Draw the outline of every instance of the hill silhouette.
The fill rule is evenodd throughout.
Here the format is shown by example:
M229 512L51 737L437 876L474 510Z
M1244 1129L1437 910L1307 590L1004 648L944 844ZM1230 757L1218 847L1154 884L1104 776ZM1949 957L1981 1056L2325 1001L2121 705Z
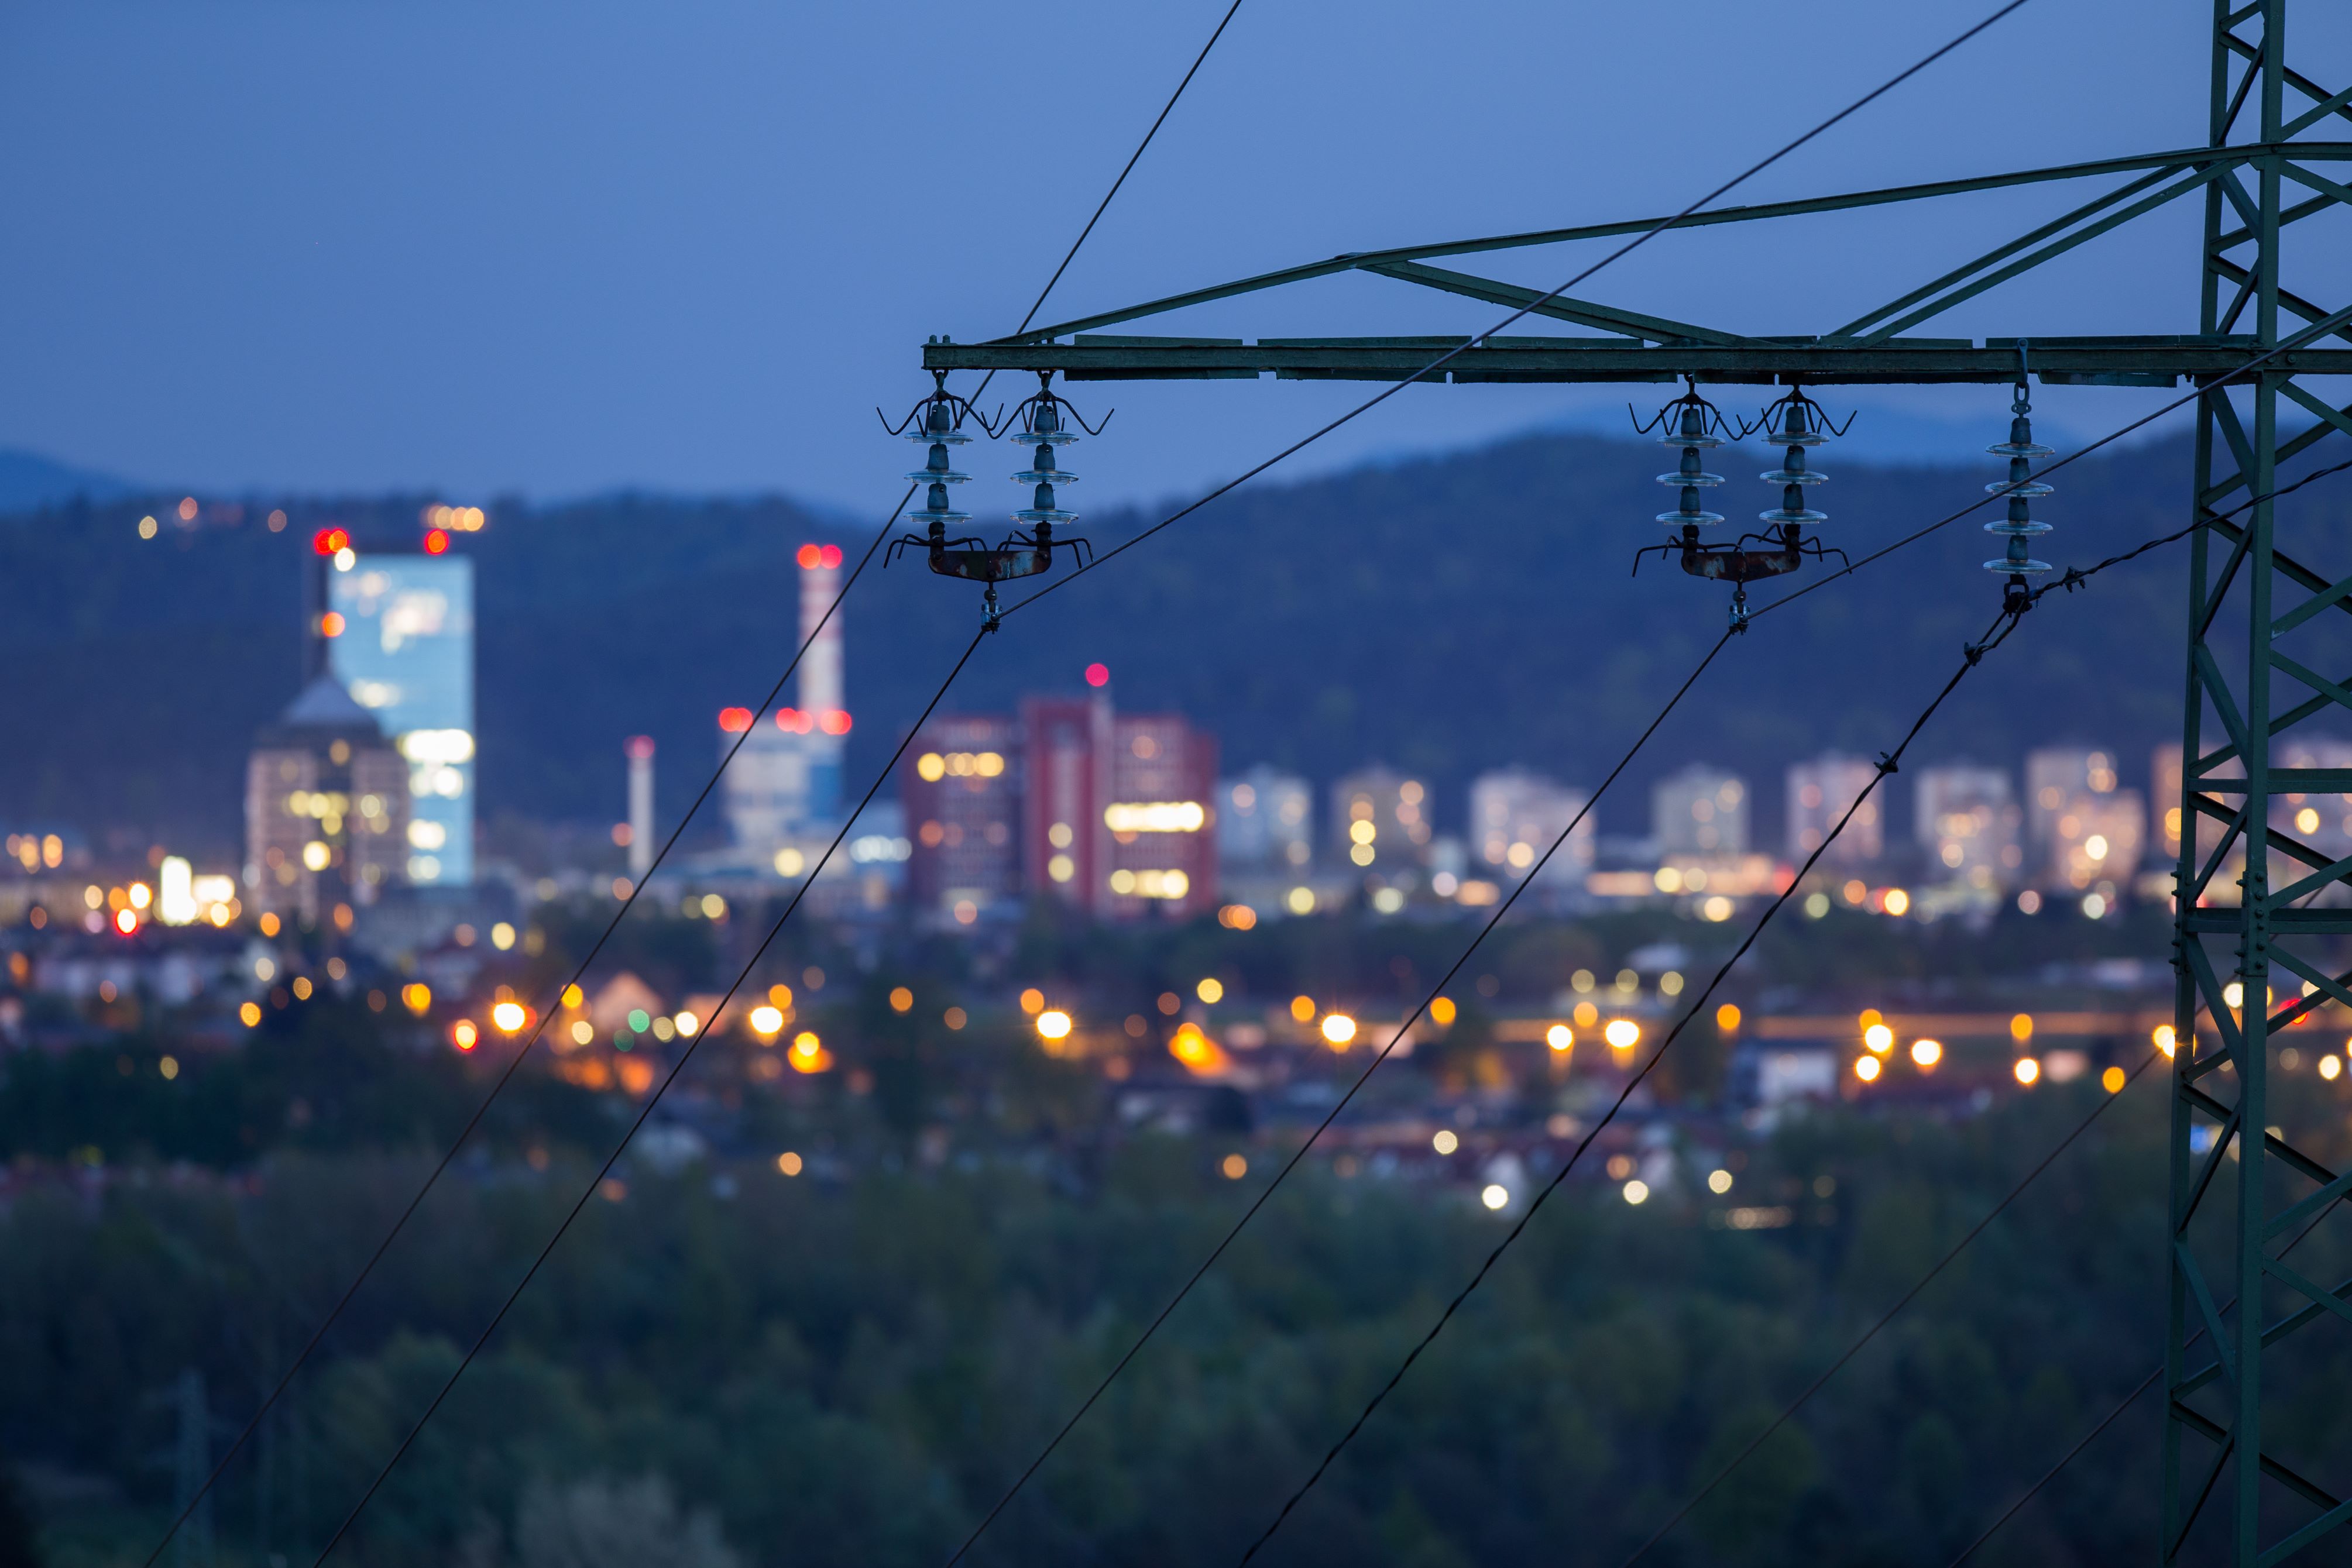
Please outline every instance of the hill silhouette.
M1656 541L1658 448L1592 436L1547 435L1297 483L1247 486L1003 623L948 699L948 710L1003 707L1026 690L1076 690L1086 664L1106 662L1123 707L1182 709L1219 733L1229 768L1270 760L1322 780L1374 758L1424 773L1435 785L1441 827L1458 825L1470 776L1515 762L1592 784L1723 627L1727 591L1654 561L1629 576L1633 549ZM274 535L259 523L267 505L142 542L135 524L156 501L77 502L0 523L0 645L14 677L0 688L0 813L234 846L245 748L296 687L299 568L310 530L332 519L369 541L414 542L421 497L286 501L293 524ZM485 814L610 821L622 811L622 738L646 732L659 742L663 812L681 811L715 758L717 709L758 699L790 656L796 632L795 548L813 538L860 547L838 521L784 499L708 500L617 495L556 506L495 505L491 528L457 545L478 559L479 770ZM1832 746L1870 756L1890 745L1998 606L1983 512L1755 624L1723 657L1600 815L1603 832L1642 831L1650 779L1694 759L1729 765L1757 783L1759 832L1774 841L1785 763ZM2186 546L2148 557L2042 609L1949 703L1914 755L2013 764L2031 746L2080 739L2118 747L2126 784L2145 784L2148 748L2178 733ZM845 611L853 778L876 768L977 623L978 591L906 562L862 580ZM2187 520L2185 441L2095 455L2055 476L2047 558L2084 565ZM1843 464L1829 449L1825 538L1859 555L1974 499L2000 471L1992 458L1949 468ZM2325 567L2352 528L2352 481L2329 480L2283 502L2284 543ZM1760 447L1721 454L1723 510L1738 517L1770 503ZM1129 509L1084 520L1098 550L1131 536L1160 515Z

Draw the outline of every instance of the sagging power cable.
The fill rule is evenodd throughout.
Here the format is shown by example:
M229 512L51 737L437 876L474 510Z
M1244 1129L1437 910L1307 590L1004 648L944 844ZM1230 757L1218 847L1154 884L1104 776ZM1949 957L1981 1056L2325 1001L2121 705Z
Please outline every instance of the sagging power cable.
M1234 0L1216 26L1063 258L1011 336L1017 337L1030 327L1047 298L1117 194L1240 8L1244 0ZM982 379L970 400L976 402L996 372L992 369Z
M1357 1096L1504 918L1700 678L1734 634L1727 631L1709 650L1561 831L1496 908L1453 964L1419 1001L1385 1044L1112 1366L983 1517L948 1562L947 1568L954 1568L1147 1344Z
M715 1032L727 1009L848 835L857 819L882 787L988 633L978 630L873 781L718 1003L707 1023L696 1031L554 1231L421 1414L316 1557L315 1564L323 1564L481 1352L692 1058L702 1041Z
M2122 1416L2137 1399L2161 1378L2166 1369L2161 1362L2078 1441L1950 1562L1947 1568L1958 1568L2058 1476L2083 1451ZM2341 1197L2319 1212L2277 1254L2281 1260L2293 1253L2345 1199ZM2283 1323L2309 1319L2325 1310L2315 1302L2288 1315ZM2235 1294L2218 1307L2215 1319L2225 1319L2240 1303ZM2352 1279L2347 1279L2331 1292L2339 1299L2352 1294ZM2195 1346L2206 1334L2201 1324L2184 1343L2184 1349ZM2272 1333L2283 1325L2274 1323Z
M541 1022L509 1062L466 1126L429 1175L425 1182L247 1424L239 1433L211 1473L174 1520L142 1568L152 1568L176 1532L191 1518L196 1507L221 1477L229 1463L283 1394L294 1377L348 1305L394 1240L406 1224L418 1206L462 1146L485 1113L491 1103L512 1077L522 1058L537 1041L547 1018L552 1014L552 1007L542 1009ZM1083 246L1240 8L1243 0L1233 0L1219 23L1026 312L1017 331L1025 330ZM661 846L646 876L634 886L624 903L563 988L566 992L572 985L578 984L655 872L657 871L686 828L719 781L739 749L740 749L751 731L740 734L686 814L686 816ZM887 537L919 486L911 484L887 521L871 540L816 625L796 651L792 661L773 686L757 712L762 713L774 705L815 637L831 620L880 545ZM761 952L772 942L783 921L780 921L761 946ZM971 652L969 648L954 668L959 673ZM400 1452L404 1452L409 1444L414 1441L415 1430L404 1441ZM798 907L799 894L793 901L783 918L788 919L793 908ZM379 1476L367 1495L372 1497L383 1476ZM676 1068L663 1083L665 1092L671 1079L676 1077ZM343 1530L348 1530L351 1521L347 1520L342 1530L337 1531L339 1539ZM984 391L989 378L983 378L980 391ZM536 1274L538 1263L533 1263L531 1273ZM955 677L953 673L947 678L950 685ZM622 1140L621 1148L626 1148L627 1139ZM436 1397L433 1407L437 1409L440 1399ZM504 1318L506 1308L501 1309L499 1317ZM394 1465L398 1460L398 1451L392 1461ZM641 1114L637 1124L642 1124L644 1116ZM390 1465L385 1468L384 1474L389 1474ZM690 1044L686 1054L693 1052ZM560 1239L562 1232L559 1230L556 1239ZM803 893L809 883L803 883ZM423 1422L418 1423L417 1430L421 1430ZM357 1516L358 1509L354 1510L352 1518ZM813 882L815 872L809 873ZM507 1307L513 1305L509 1297ZM524 1283L531 1277L527 1273ZM492 1328L496 1327L497 1320L493 1320ZM365 1497L360 1506L365 1507ZM568 1229L570 1218L564 1222ZM731 998L733 990L730 988L729 995ZM887 769L882 778L887 778ZM649 1101L647 1112L652 1108ZM450 1380L454 1387L455 1377ZM605 1163L608 1169L611 1160ZM446 1396L447 1389L445 1387L443 1395ZM565 991L558 992L560 998ZM881 781L878 778L876 789ZM870 800L872 791L867 792ZM661 1096L657 1092L655 1101ZM518 1286L517 1294L522 1287ZM546 1254L541 1254L541 1262Z
M1882 754L1875 772L1783 890L1778 894L1650 1056L1632 1075L1608 1109L1583 1135L1570 1154L1490 1253L1307 1478L1284 1501L1275 1518L1242 1554L1240 1563L1246 1565L1265 1547L1443 1331L1576 1166L1603 1130L1614 1122L1634 1092L1639 1089L1814 867L1885 779L1897 770L1903 756L1929 720L1971 671L2015 629L2023 608L2005 605L1981 639L1965 648L1962 662L1891 752Z
M2138 1079L2164 1053L2152 1050L2115 1092L2106 1095L2027 1172L1904 1293L1694 1494L1687 1498L1625 1561L1623 1568L1639 1562L1790 1420L1968 1248L2120 1097L2121 1088Z
M1492 337L1688 217L1819 136L2021 7L2028 0L2012 0L1722 183L1497 322L1482 336ZM951 1555L944 1568L954 1568L1123 1371L1297 1166L1362 1083L1394 1048L1402 1029L1333 1111L1276 1174L1230 1229ZM1478 339L1468 339L1231 480L1218 486L1137 535L994 615L991 623L1076 580L1303 450L1454 360ZM1612 780L1729 640L1727 632L1713 647L1610 776ZM1447 973L1449 980L1567 836L1564 832ZM1432 991L1414 1011L1416 1020L1438 993Z
M1665 219L1661 220L1542 295L1517 308L1480 334L1467 338L1276 454L1213 489L1133 537L1004 609L1004 615L1023 609L1076 580L1268 470L1399 393L1402 389L1438 371L1478 342L1504 331L1592 276L1669 230L1821 135L2024 5L2029 0L2010 0L1995 11Z
M717 787L752 731L748 726L733 741L685 813L568 977L538 1010L538 1019L378 1242L200 1484L184 1501L141 1566L152 1568L302 1371L460 1153L539 1041L562 997L581 982ZM817 622L796 649L756 712L763 714L775 705L812 644L831 620L916 491L911 484L890 517L875 535Z
M1624 1568L1631 1568L1731 1476L1773 1433L1777 1432L1970 1244L2114 1102L2104 1100L1908 1290L1697 1491L1688 1498L1625 1560ZM2231 509L2109 557L2086 569L2070 569L2059 578L2033 591L2032 600L2060 590L2071 591L2094 577L2216 523L2226 521L2264 501L2273 500L2330 475L2352 468L2352 459L2306 475L2295 482L2246 500ZM2153 1051L2129 1075L2136 1081L2161 1054ZM2027 1499L2051 1478L2047 1476L2026 1495ZM2126 1399L2126 1406L2146 1386L2145 1383ZM2027 1500L2022 1498L2011 1510L2011 1514ZM2120 1406L2108 1421L2122 1414Z
M1286 1501L1275 1520L1242 1556L1245 1565L1272 1537L1297 1505L1317 1483L1424 1350L1428 1348L1507 1249L1525 1230L1538 1208L1561 1184L1600 1133L1616 1117L1633 1092L1651 1072L1691 1021L1701 1013L1717 988L1800 885L1831 843L1834 842L1861 805L1896 768L1905 751L1963 678L2016 630L2021 617L2044 597L2062 589L2071 592L2103 571L2133 559L2166 543L2176 542L2195 532L2324 476L2352 467L2347 462L2305 476L2292 485L2247 500L2229 513L2204 517L2180 530L2150 540L2129 550L2110 557L2087 569L2071 570L2058 580L2041 586L2006 604L1982 638L1964 649L1963 662L1933 701L1928 704L1893 752L1883 755L1870 782L1829 832L1822 842L1805 862L1788 889L1782 891L1767 907L1735 952L1716 973L1696 1000L1630 1081L1601 1121L1586 1134L1546 1186L1539 1191L1527 1211L1499 1242L1462 1291L1450 1301L1430 1330L1415 1346L1305 1482ZM1788 1419L1840 1367L1897 1313L2012 1200L2050 1161L2046 1158L1979 1225L1973 1229L1875 1324L1793 1404L1680 1511L1628 1560L1629 1564L1645 1552L1677 1521L1710 1491L1773 1430ZM2053 1158L2083 1129L2077 1128L2049 1158ZM2149 1065L2144 1061L2135 1074Z

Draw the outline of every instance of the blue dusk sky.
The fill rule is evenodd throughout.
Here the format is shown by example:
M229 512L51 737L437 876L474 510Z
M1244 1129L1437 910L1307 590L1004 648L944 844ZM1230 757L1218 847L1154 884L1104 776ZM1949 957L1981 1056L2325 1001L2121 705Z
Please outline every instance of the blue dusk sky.
M92 0L10 6L0 26L0 444L140 479L201 489L436 487L455 498L569 496L627 484L673 491L784 490L860 513L895 499L908 450L880 436L870 409L911 402L926 334L980 340L1012 329L1223 9L1222 0L1070 6L444 0ZM1414 5L1249 0L1040 319L1050 320L1355 248L1671 212L1991 8L1990 3ZM2208 5L2201 0L2039 0L1742 189L1734 202L1863 188L2193 145L2203 138ZM1585 297L1755 332L1821 331L2100 189L2052 185L1953 202L1665 237L1582 286ZM1082 408L1120 407L1112 432L1072 455L1088 504L1171 496L1243 469L1369 390L1268 382L1079 389ZM1948 335L2193 330L2196 204L2187 201L1921 329ZM1297 462L1296 473L1548 426L1593 427L1622 418L1622 392L1539 387L1414 388ZM1246 298L1131 329L1249 335L1457 332L1488 326L1496 309L1361 276ZM2002 390L1871 392L1855 444L1966 460L2002 416ZM2154 404L2147 392L2053 389L2042 400L2053 434L2090 435ZM1522 250L1467 265L1549 288L1601 249ZM2301 5L2293 42L2312 59L2352 58L2352 20Z

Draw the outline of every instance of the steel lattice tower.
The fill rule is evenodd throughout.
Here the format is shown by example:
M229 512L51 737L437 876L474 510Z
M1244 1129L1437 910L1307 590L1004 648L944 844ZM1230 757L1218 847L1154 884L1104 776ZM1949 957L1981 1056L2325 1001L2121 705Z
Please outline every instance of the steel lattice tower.
M2194 507L2207 518L2252 498L2242 523L2221 522L2193 536L2190 564L2178 930L2177 1038L2172 1087L2163 1562L2183 1561L2189 1533L2218 1491L2231 1500L2231 1562L2273 1563L2352 1519L2352 1506L2312 1480L2268 1438L2263 1423L2283 1341L2326 1318L2352 1327L2352 1307L2279 1256L2295 1235L2352 1186L2280 1135L2273 1103L2273 1036L2330 999L2352 1007L2352 976L2336 976L2325 953L2352 925L2343 893L2352 864L2309 846L2311 812L2279 813L2308 794L2352 799L2352 768L2310 767L2300 735L2352 707L2352 689L2314 669L2306 626L2352 607L2352 584L2278 549L2273 501L2281 465L2333 433L2352 432L2352 419L2299 385L2293 371L2264 365L2242 386L2200 399L2196 425ZM2240 334L2265 349L2308 323L2344 336L2344 317L2290 287L2288 227L2352 198L2352 191L2315 172L2294 140L2347 103L2290 68L2284 0L2216 8L2211 57L2210 143L2251 148L2253 155L2205 190L2200 336ZM2317 423L2282 443L2282 404L2305 410ZM2242 1006L2232 1008L2224 975L2234 971ZM2243 623L2243 664L2230 644ZM2347 282L2338 250L2333 285Z
M2352 1331L2352 1282L2333 1290L2307 1278L2279 1254L2352 1186L2273 1131L2271 1037L2329 1000L2352 1009L2352 975L2332 973L2326 945L2352 932L2352 859L2332 860L2273 818L2284 796L2352 796L2352 768L2306 766L2301 741L2320 721L2352 712L2352 674L2331 679L2293 651L2322 617L2352 612L2352 575L2336 576L2276 547L2272 494L2283 465L2352 431L2352 407L2337 408L2304 383L2352 373L2352 322L2340 237L2318 225L2288 267L2290 230L2352 206L2352 141L2323 139L2352 132L2352 91L2293 68L2285 0L2215 1L2206 141L2193 147L2049 168L1695 213L1673 227L1755 223L2056 182L2105 182L2101 193L1862 315L1811 337L1754 337L1433 266L1431 260L1642 234L1668 222L1651 218L1354 253L971 345L935 339L921 350L926 371L1026 370L1074 381L1244 379L1397 381L1846 385L2014 382L2024 340L1909 337L1910 330L2011 279L2191 194L2202 198L2200 317L2193 333L2032 339L2030 369L2043 384L2196 387L2192 549L2175 955L2179 970L2171 1111L2162 1563L2218 1560L2217 1495L2229 1498L2228 1562L2267 1566L2352 1521L2351 1504L2267 1445L2265 1372L2296 1333L2317 1324ZM1518 309L1579 329L1575 336L1223 338L1104 335L1104 328L1346 272L1360 272ZM2315 423L2282 440L2282 405ZM2231 975L2248 1001L2242 1021L2227 999ZM2260 1004L2275 986L2286 995L2275 1012ZM2229 640L2243 617L2243 658Z

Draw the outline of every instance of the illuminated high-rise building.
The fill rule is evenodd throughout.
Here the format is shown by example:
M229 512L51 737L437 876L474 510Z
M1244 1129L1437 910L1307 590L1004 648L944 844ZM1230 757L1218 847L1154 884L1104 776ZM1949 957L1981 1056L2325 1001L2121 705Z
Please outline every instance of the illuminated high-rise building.
M1580 888L1595 860L1595 831L1585 794L1526 769L1513 768L1482 774L1470 787L1469 855L1483 874L1510 882L1523 876L1566 832L1568 839L1544 865L1543 883Z
M969 926L989 910L1016 898L1022 890L1020 826L1022 799L1016 722L1005 716L934 716L908 746L899 768L899 789L909 844L906 887L917 911Z
M1212 803L1217 770L1217 742L1178 715L1119 715L1112 718L1109 770L1110 796L1100 817L1109 840L1106 869L1094 892L1097 911L1113 918L1159 913L1181 918L1214 909L1218 891L1218 869Z
M1963 884L1983 894L2019 882L2024 862L2020 842L2021 814L2014 798L2010 776L2000 768L1954 762L1921 769L1915 785L1915 834L1927 855L1931 878Z
M1744 855L1748 849L1748 793L1743 780L1727 772L1703 765L1692 765L1659 781L1652 789L1653 830L1661 861Z
M2118 783L2114 753L2103 749L2071 746L2038 748L2027 755L2025 772L2025 809L2026 840L2030 857L2047 862L2058 838L2058 822L2078 798L2113 793Z
M843 812L842 768L851 717L845 705L841 614L832 609L839 588L841 553L838 547L811 543L799 549L799 631L805 646L796 674L796 704L761 716L743 707L724 708L719 717L719 744L721 758L741 741L722 778L724 809L736 856L760 868L792 876L813 859L804 841L837 829Z
M1160 912L1186 915L1213 907L1218 883L1214 807L1215 743L1177 715L1118 715L1106 689L1084 696L1025 698L1021 709L1024 886L1031 893L1082 906L1105 918L1126 918Z
M242 877L253 909L311 923L332 918L337 906L365 907L404 881L410 857L404 841L409 822L408 764L387 741L375 717L354 702L331 674L320 674L259 737L249 758L245 800L247 851Z
M404 881L418 887L466 887L473 883L476 771L473 570L471 559L453 554L356 554L346 546L328 564L324 626L327 666L353 701L371 714L407 764Z
M1332 786L1329 827L1334 859L1360 867L1390 873L1419 865L1425 859L1432 836L1433 800L1427 784L1378 764L1341 778Z
M1215 835L1220 863L1227 872L1295 876L1307 870L1312 860L1312 787L1306 779L1261 764L1236 778L1219 780L1214 792Z
M1108 692L1098 689L1084 696L1025 698L1021 705L1023 883L1034 894L1092 909L1109 873L1114 845L1103 810L1113 800L1114 716Z
M1878 862L1884 852L1883 817L1878 799L1861 800L1878 773L1874 765L1862 758L1833 753L1790 766L1787 771L1787 851L1791 858L1800 861L1829 844L1819 863L1825 867L1856 868ZM1828 837L1851 808L1853 815L1833 841Z
M967 925L997 905L1023 896L1048 899L1107 918L1188 917L1214 909L1219 892L1215 739L1178 715L1118 714L1106 690L1082 695L1025 697L1017 716L936 716L910 741L898 772L908 859L905 885L918 912Z
M2138 869L2149 820L2140 792L2119 789L2114 753L2102 749L2069 747L2044 748L2029 753L2026 765L2028 867L2034 879L2055 890L2097 890L2111 901Z

